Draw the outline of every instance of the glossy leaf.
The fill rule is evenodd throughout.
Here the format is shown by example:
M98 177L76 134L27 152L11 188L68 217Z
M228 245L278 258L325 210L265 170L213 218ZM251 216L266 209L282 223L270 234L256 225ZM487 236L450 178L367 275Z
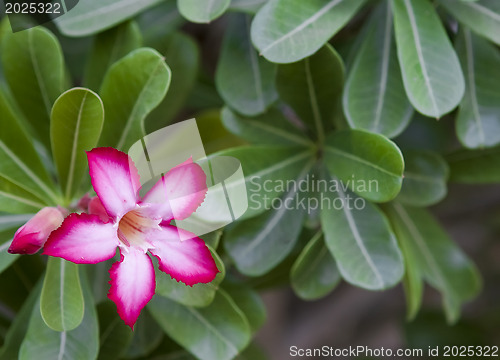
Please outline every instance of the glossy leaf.
M416 265L426 281L443 294L443 302L449 322L454 322L458 319L460 312L460 307L463 303L477 295L481 287L481 282L479 274L476 268L459 247L454 244L433 217L426 210L415 208L405 207L395 202L389 209L389 217L399 240L405 243L405 247L411 250L417 260Z
M78 189L87 168L87 159L85 151L90 151L96 146L99 139L104 121L104 106L98 95L90 90L83 88L74 88L63 93L54 104L51 116L51 137L53 157L56 165L60 182L65 196L68 200Z
M158 50L165 58L165 60L172 72L172 78L168 93L158 106L149 114L146 120L146 130L156 130L171 123L185 104L195 83L198 73L200 52L197 43L189 36L181 32L175 32L166 36L162 37L151 43L152 47Z
M495 0L460 1L446 0L439 0L438 2L450 13L462 23L471 29L479 35L484 37L500 45L500 3Z
M60 258L49 258L40 300L40 309L42 317L48 327L56 331L67 332L76 328L82 321L84 314L84 302L78 270L78 265Z
M344 186L349 188L366 199L377 202L384 202L393 199L399 192L401 188L404 165L403 157L398 147L391 141L381 135L358 130L339 131L326 139L325 162L331 174L339 178Z
M71 331L58 332L50 329L45 323L41 316L39 302L34 306L26 336L21 345L19 358L20 360L43 359L49 359L72 360L76 359L87 360L95 359L97 357L99 345L98 323L92 297L86 279L82 279L82 283L85 306L83 321L78 327Z
M278 186L288 180L297 178L297 175L309 170L313 165L314 161L312 149L287 147L265 146L255 146L251 147L241 147L227 150L214 154L214 156L231 156L239 159L244 170L245 180L249 202L249 207L245 213L240 219L250 218L266 211L270 202L274 199L280 196L285 192L285 188ZM268 185L266 190L264 187L266 180Z
M230 10L243 12L251 14L255 14L268 0L232 0L229 8Z
M452 154L447 158L450 168L450 181L455 182L469 184L495 184L500 182L500 148L498 147L484 150L463 150Z
M199 309L184 306L162 297L155 296L147 306L149 311L167 334L174 340L198 358L202 360L216 359L221 360L229 360L234 358L241 350L247 346L250 340L250 327L243 314L230 297L222 291L219 291L211 305L207 307Z
M247 145L247 143L231 133L225 128L222 122L220 109L215 109L211 110L207 110L196 114L196 122L206 154L210 154L243 145Z
M185 18L192 22L199 23L208 23L222 15L228 7L230 3L230 0L213 0L209 1L203 0L177 0L177 3L179 11Z
M300 0L269 0L259 11L253 21L251 34L253 42L263 56L272 62L281 63L292 63L303 59L313 54L318 50L352 18L366 0L331 0L327 1L319 0L304 1Z
M326 45L312 56L296 63L278 66L277 86L281 99L291 106L303 122L308 125L320 142L324 141L324 136L333 126L334 111L337 107L337 102L343 89L344 75L344 66L341 58L330 45Z
M349 73L343 95L344 112L351 128L362 129L382 134L390 138L394 137L401 133L408 124L414 111L405 94L403 82L401 76L401 70L398 62L393 32L393 18L389 2L384 2L374 12L371 20L367 25L367 30L362 31L361 35L363 39Z
M328 294L337 286L341 279L340 274L334 259L326 246L322 231L316 233L303 250L293 265L290 275L291 285L295 293L301 298L305 300L313 300L321 298Z
M304 134L287 119L284 116L278 109L271 109L267 112L259 116L250 118L244 117L225 107L222 111L222 120L226 128L233 133L244 139L256 144L280 145L299 146L312 146L313 142L307 138Z
M56 37L43 27L36 27L24 31L13 33L9 31L4 35L0 53L4 74L12 93L27 119L35 130L40 139L46 147L50 148L49 132L50 114L53 103L63 90L64 83L64 62L61 47Z
M258 55L251 42L250 35L250 17L246 15L233 15L229 21L222 47L215 78L218 92L228 105L240 113L249 116L254 116L263 113L278 97L275 86L276 66Z
M111 28L116 25L124 21L133 17L140 12L161 2L163 0L145 0L141 1L127 0L100 0L97 8L95 2L86 0L80 0L77 6L67 13L55 20L58 29L66 36L78 37L92 35Z
M321 212L321 220L326 244L336 262L342 277L351 284L370 290L381 290L389 288L397 284L401 279L404 273L404 265L402 255L388 221L380 210L374 205L358 197L352 193L343 191L340 186L323 194L329 201L327 206L323 205Z
M142 42L142 37L137 23L132 21L128 21L104 32L99 33L94 39L87 64L84 82L85 86L95 91L99 91L102 82L109 68L117 61L132 51L140 47Z
M233 300L239 309L241 309L248 321L252 333L256 333L265 323L266 319L266 307L263 301L257 292L251 288L240 283L232 282L224 282L224 290Z
M36 211L48 203L57 203L57 198L48 174L44 167L31 139L26 132L8 101L4 92L0 89L0 197L9 203L12 208L6 208L5 211L24 212L31 212Z
M125 354L124 358L133 358L142 357L147 358L161 342L164 335L160 327L150 314L148 311L142 311L140 316L134 327L132 341Z
M162 56L155 50L148 48L143 48L134 51L114 64L108 72L104 80L100 94L105 107L105 113L106 119L100 141L102 145L115 147L127 151L131 145L145 135L144 128L144 119L163 99L168 89L171 77L171 73Z
M213 301L220 284L223 280L226 274L224 263L220 258L215 251L212 250L212 255L220 272L218 273L213 281L209 283L201 283L189 286L172 278L168 275L160 271L156 271L156 294L166 297L186 306L199 307L207 306Z
M458 137L464 146L470 148L479 148L490 147L500 144L500 90L498 86L500 79L500 51L486 40L472 34L468 30L464 30L459 37L456 47L465 73L467 85L465 96L460 105L456 123L456 129Z
M129 327L121 320L116 311L116 306L111 302L106 301L97 306L97 310L99 317L99 321L100 337L99 341L100 345L99 355L98 359L103 360L113 360L121 358L130 343L132 339L133 333Z
M429 0L392 0L395 22L395 31L398 49L398 57L402 72L405 89L410 101L417 110L426 116L438 118L454 109L459 103L464 95L465 83L459 61L442 24L438 16Z
M137 20L144 38L144 42L145 46L151 46L151 43L160 39L171 33L183 25L186 21L179 13L176 0L166 0L161 2L157 5L147 10L138 16Z
M13 262L17 260L18 255L13 254L9 254L7 250L10 246L15 232L17 231L18 227L13 227L9 228L0 230L0 273L1 273L10 266Z
M421 152L411 152L405 153L405 168L402 188L400 193L398 194L397 201L410 205L422 207L429 206L437 203L445 197L447 192L447 182L449 174L448 164L435 152Z

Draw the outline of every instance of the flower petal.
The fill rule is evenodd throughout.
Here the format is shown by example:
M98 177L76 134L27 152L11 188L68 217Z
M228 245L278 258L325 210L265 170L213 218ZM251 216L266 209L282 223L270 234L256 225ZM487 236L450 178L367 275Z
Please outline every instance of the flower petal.
M130 210L134 208L137 202L137 194L140 187L140 181L137 169L131 159L128 155L113 148L95 148L87 153L88 160L92 185L108 214L114 217L120 217Z
M90 199L90 200L88 204L88 213L91 214L97 215L104 222L108 222L110 219L102 203L98 197L97 196Z
M142 308L150 301L154 294L155 290L155 276L152 262L148 255L141 250L134 247L130 247L125 250L121 249L121 261L114 263L109 272L111 277L110 285L111 286L107 297L117 305L118 314L126 324L132 328L136 322Z
M17 230L10 246L8 252L12 254L34 254L43 247L51 232L59 227L62 223L65 217L59 209L52 207L46 207L42 209L24 225Z
M106 223L102 222L97 215L81 214L70 214L64 221L60 228L52 232L45 245L43 254L63 258L69 261L79 264L98 263L112 258L116 252L116 248L120 242L117 236L117 231L112 222Z
M159 269L168 274L173 278L186 284L191 286L198 283L208 283L213 280L219 271L212 256L210 251L203 240L190 232L171 226L162 226L162 230L151 234L149 240L155 248L149 251L159 260ZM181 240L181 238L188 240Z
M182 220L190 216L203 202L207 191L206 176L201 167L190 159L173 168L165 175L161 177L158 181L144 197L142 201L149 204L152 211L152 216L160 217L165 220L175 218L173 219Z

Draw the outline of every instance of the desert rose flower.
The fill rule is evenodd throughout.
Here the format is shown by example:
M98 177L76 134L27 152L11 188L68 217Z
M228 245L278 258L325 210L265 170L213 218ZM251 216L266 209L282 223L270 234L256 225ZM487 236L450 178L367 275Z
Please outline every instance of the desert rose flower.
M34 254L42 248L47 240L51 232L59 227L62 223L64 219L63 210L53 207L46 207L42 209L24 225L17 230L10 246L8 252L12 254Z
M190 216L204 200L207 191L205 174L201 168L190 159L172 169L159 180L141 199L139 195L140 183L137 169L128 155L113 148L97 148L87 153L92 185L98 197L89 201L89 214L70 214L59 228L51 234L44 248L44 254L62 258L80 264L93 264L110 259L115 255L117 246L121 255L121 260L113 264L110 270L111 284L108 296L117 305L118 313L127 325L133 327L143 307L150 301L155 291L155 274L153 264L147 253L158 258L160 270L168 274L173 278L188 285L211 282L219 271L208 248L203 240L188 232L170 225L172 219L181 220Z

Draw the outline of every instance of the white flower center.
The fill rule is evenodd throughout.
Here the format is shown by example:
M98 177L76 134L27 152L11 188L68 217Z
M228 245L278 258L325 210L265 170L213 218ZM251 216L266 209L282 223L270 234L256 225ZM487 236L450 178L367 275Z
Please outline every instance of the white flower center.
M158 228L158 225L161 219L155 220L145 215L141 209L140 209L130 211L122 217L119 223L117 233L120 240L127 246L132 246L141 248L146 252L152 245L146 241L146 235L148 232L153 231Z

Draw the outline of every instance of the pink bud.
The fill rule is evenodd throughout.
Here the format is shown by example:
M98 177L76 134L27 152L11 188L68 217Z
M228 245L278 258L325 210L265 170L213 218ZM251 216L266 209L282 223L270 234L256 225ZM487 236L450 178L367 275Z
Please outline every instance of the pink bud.
M18 229L10 246L8 252L12 254L33 254L42 248L51 232L59 227L62 223L64 219L64 215L62 211L57 208L51 207L46 207L42 209L24 225Z

